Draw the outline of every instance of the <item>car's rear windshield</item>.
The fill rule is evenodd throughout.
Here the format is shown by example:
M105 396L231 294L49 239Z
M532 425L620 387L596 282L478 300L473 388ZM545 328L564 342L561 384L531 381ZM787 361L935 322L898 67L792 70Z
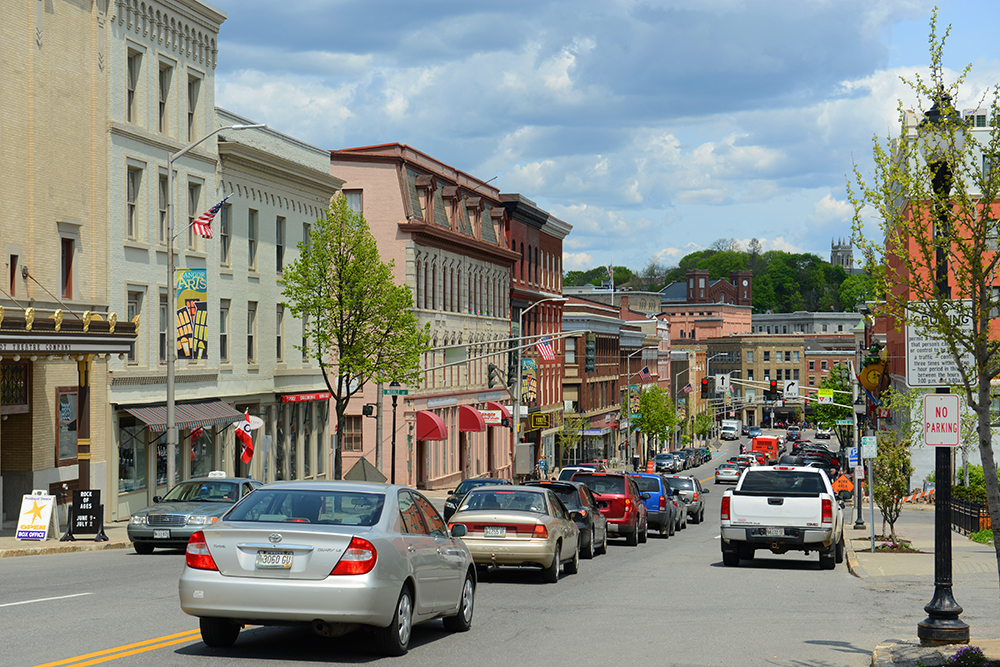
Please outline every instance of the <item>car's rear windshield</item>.
M170 490L164 498L164 502L208 502L235 503L239 498L238 484L234 482L212 481L192 481L179 484Z
M474 489L464 498L458 511L520 511L541 514L547 514L545 503L544 493L540 491L516 490L500 490Z
M472 489L481 486L489 484L490 485L498 484L499 482L494 479L471 479L462 481L456 489L455 491L455 495L462 496L467 493Z
M657 454L655 458L656 461L662 461L669 460L673 458L673 455L668 453L669 454Z
M567 507L578 507L581 503L578 488L574 486L570 487L559 485L542 485L554 493L560 498Z
M578 473L573 476L573 481L577 481L585 483L592 491L597 493L618 494L625 494L625 480L624 476L618 475L597 475L585 473Z
M654 477L634 476L633 479L640 491L644 492L659 493L660 491L660 482Z
M694 481L688 478L666 478L667 483L672 489L685 490L694 490Z
M300 523L313 524L368 526L374 525L379 521L384 505L384 494L379 493L318 490L258 489L232 510L225 518L230 521Z
M825 492L825 486L818 472L798 470L751 469L744 473L739 492L749 495L771 495L775 494L806 497L815 496Z

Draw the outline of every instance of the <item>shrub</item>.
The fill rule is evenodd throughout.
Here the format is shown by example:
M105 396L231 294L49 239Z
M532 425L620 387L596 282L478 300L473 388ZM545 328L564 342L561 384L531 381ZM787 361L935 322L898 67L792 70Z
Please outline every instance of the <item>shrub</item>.
M990 529L985 529L968 535L970 539L976 542L986 544L993 542L993 531Z

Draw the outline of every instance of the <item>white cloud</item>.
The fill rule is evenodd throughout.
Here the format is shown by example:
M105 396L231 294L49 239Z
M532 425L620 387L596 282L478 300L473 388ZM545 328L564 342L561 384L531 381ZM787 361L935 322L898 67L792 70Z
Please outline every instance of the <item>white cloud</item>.
M852 205L847 200L835 200L830 194L826 194L822 199L815 203L813 212L809 219L822 225L832 223L849 223L853 216L854 211Z
M563 266L564 270L581 270L585 271L594 267L594 261L592 256L588 253L570 253L563 251Z

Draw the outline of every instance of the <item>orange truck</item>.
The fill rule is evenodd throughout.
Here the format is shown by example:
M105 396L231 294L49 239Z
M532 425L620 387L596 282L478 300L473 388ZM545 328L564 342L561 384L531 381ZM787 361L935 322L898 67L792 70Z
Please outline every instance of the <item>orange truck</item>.
M763 453L769 465L776 463L779 457L779 444L776 437L766 436L759 436L753 439L752 444L751 451Z

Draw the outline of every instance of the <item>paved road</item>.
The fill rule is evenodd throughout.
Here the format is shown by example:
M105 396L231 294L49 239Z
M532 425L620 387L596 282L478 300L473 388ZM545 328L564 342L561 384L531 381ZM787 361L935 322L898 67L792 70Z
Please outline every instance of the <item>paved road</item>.
M692 526L666 541L654 537L635 548L615 541L607 555L581 563L580 573L552 585L541 584L537 571L502 571L486 578L479 587L473 631L451 636L437 622L417 628L410 653L402 659L383 660L371 651L364 634L328 640L294 628L254 628L244 631L232 650L209 649L199 640L196 620L182 614L177 603L176 584L184 559L180 552L159 552L140 557L128 549L4 559L0 564L0 652L5 667L30 667L66 660L65 665L99 664L112 656L116 666L131 667L141 665L231 667L235 658L254 660L253 665L308 665L334 662L409 665L475 664L483 666L521 664L646 664L700 666L735 665L797 665L850 667L870 664L872 648L889 637L912 635L932 592L932 581L887 582L884 578L857 579L843 565L830 572L820 571L816 555L764 555L739 569L722 567L717 516L723 488L708 482L706 524ZM708 479L715 465L706 465L695 471L701 479ZM988 614L969 611L976 623L987 623ZM739 446L734 442L722 447L727 456Z

